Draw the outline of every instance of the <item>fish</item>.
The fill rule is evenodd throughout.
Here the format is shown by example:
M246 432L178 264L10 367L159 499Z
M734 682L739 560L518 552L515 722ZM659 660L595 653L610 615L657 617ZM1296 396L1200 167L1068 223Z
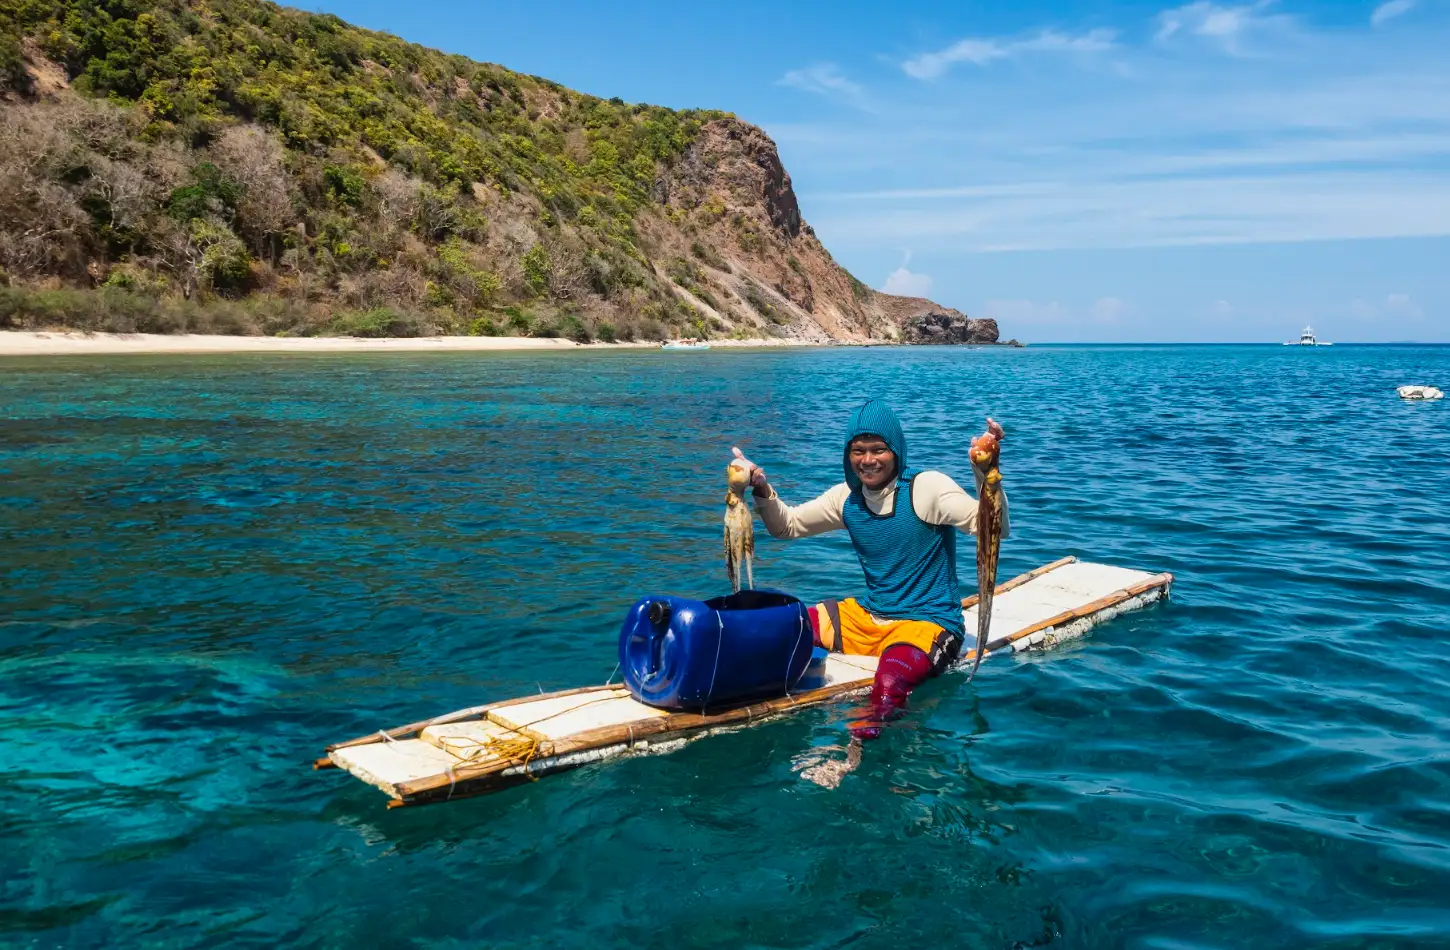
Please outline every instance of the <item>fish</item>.
M970 452L971 461L985 472L979 492L977 520L977 576L978 590L976 647L968 682L974 677L986 648L991 619L1002 533L1003 498L999 465L1001 430L994 426L995 432L991 431L973 440Z
M745 569L746 589L753 589L753 555L755 548L753 532L753 515L745 499L745 495L749 480L748 470L732 463L727 469L727 479L726 508L724 518L724 538L726 569L733 592L738 593L741 589L740 576L742 563Z

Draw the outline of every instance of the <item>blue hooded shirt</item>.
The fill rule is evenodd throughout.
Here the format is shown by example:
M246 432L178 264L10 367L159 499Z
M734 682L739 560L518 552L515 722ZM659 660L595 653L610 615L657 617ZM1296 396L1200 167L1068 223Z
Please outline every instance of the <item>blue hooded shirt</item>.
M897 416L882 400L872 399L856 409L848 422L843 448L844 477L851 492L843 505L843 517L864 574L868 593L857 601L870 612L886 619L930 621L959 637L964 636L964 621L955 564L956 530L952 525L929 525L916 515L912 501L913 474L907 466L907 443ZM865 502L861 482L849 465L849 443L859 435L878 435L896 456L897 480L896 496L891 515L874 514Z

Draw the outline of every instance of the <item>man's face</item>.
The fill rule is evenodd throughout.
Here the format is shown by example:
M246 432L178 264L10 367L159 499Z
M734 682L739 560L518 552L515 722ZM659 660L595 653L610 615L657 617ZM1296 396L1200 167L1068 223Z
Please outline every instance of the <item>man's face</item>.
M878 490L889 484L896 474L896 459L884 440L876 436L864 435L851 440L848 449L848 457L852 470L867 488Z

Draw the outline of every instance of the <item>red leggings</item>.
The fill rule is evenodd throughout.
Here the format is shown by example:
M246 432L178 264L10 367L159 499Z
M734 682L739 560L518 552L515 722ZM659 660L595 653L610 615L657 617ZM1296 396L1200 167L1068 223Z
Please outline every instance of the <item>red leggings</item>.
M852 723L849 730L856 739L874 739L879 736L884 723L903 714L906 708L909 694L916 687L934 675L936 671L927 653L910 644L896 644L886 649L880 657L865 718Z
M865 718L852 723L850 727L851 734L858 739L876 739L880 734L882 724L904 713L910 692L939 671L926 652L909 644L899 643L885 649L880 657ZM811 618L815 646L822 646L820 632L816 627L816 615L812 611Z

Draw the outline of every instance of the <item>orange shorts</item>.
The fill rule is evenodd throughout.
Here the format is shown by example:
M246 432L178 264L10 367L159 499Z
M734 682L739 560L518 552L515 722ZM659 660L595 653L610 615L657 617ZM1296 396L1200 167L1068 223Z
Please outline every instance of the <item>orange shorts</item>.
M898 644L909 644L934 657L950 637L942 626L929 622L912 620L891 620L875 617L852 598L839 601L826 601L811 607L811 619L819 645L829 651L857 655L880 656L888 647Z

